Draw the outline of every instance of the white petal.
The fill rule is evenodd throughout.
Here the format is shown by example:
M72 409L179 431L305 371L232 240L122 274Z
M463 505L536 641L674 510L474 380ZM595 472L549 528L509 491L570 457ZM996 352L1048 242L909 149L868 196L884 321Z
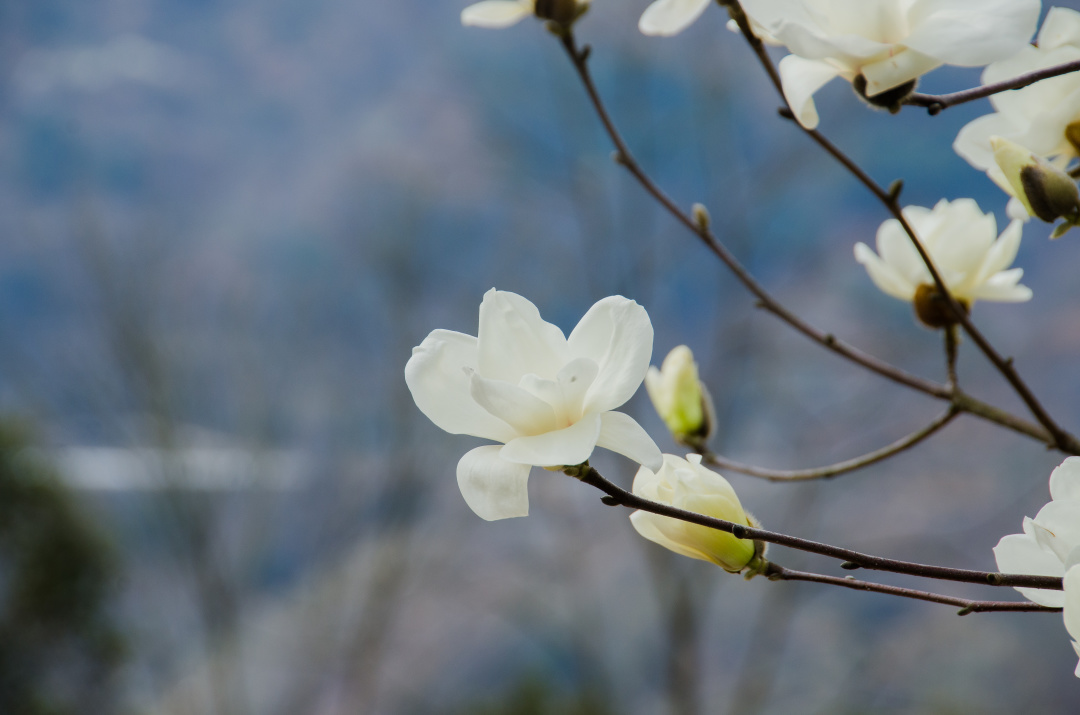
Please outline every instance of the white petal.
M911 15L922 15L921 20L904 41L906 45L950 64L962 66L980 66L1015 55L1028 43L1035 31L1041 9L1040 0L919 0Z
M979 117L965 125L958 134L953 144L953 150L975 168L986 171L996 165L990 142L990 136L999 136L1011 139L1021 131L1007 114L993 113Z
M1024 302L1031 299L1033 295L1032 291L1029 287L1017 284L1024 272L1020 267L1005 271L999 272L979 286L974 291L968 298L972 300L983 300L997 302Z
M1063 616L1066 628L1073 639L1080 640L1080 566L1074 566L1064 575L1064 611Z
M536 306L523 297L513 293L492 289L486 293L481 304L478 337L478 370L483 377L517 385L524 375L531 373L552 380L558 371L568 360L565 338L559 328L542 320Z
M527 481L531 466L508 462L499 457L500 446L490 445L476 448L466 453L457 464L457 479L460 490L467 504L477 515L487 521L528 515Z
M800 124L809 129L817 128L819 118L812 95L828 82L841 73L836 67L826 62L806 59L796 55L788 55L781 60L778 66L785 97Z
M657 0L647 7L639 21L638 27L643 34L657 36L671 36L681 32L698 18L709 4L710 0Z
M663 463L662 453L648 434L633 418L621 412L605 412L600 415L601 429L595 445L623 455L653 471L659 470Z
M465 434L503 442L518 436L511 427L485 410L473 400L470 394L470 373L475 370L477 358L477 338L448 330L435 330L413 352L405 368L406 381L417 407L438 427L452 434Z
M1054 535L1052 547L1064 564L1073 548L1080 545L1080 501L1066 500L1056 500L1048 503L1040 509L1034 520L1036 524L1046 529Z
M1053 553L1042 549L1034 538L1026 535L1015 534L1004 536L993 550L1000 573L1054 576L1063 576L1064 567L1060 560ZM1065 596L1059 591L1028 588L1015 589L1035 603L1052 607L1062 607Z
M475 373L471 376L470 395L475 402L494 416L511 426L515 432L514 436L531 435L551 431L557 428L555 413L551 405L521 387L497 380L488 380Z
M599 414L586 414L580 421L564 429L533 436L520 437L508 442L500 451L502 459L513 462L538 466L572 466L585 462L595 448L601 427L601 420Z
M911 49L902 49L880 60L861 66L861 73L867 80L866 92L869 97L896 87L929 72L942 64L939 60Z
M1080 457L1073 456L1066 459L1050 474L1050 492L1054 500L1080 500Z
M664 521L670 522L675 520L648 512L640 511L635 511L630 516L631 523L637 532L643 537L678 554L696 559L710 561L703 553L669 537L663 527L671 526Z
M1038 46L1045 50L1052 49L1065 45L1071 45L1080 46L1080 14L1071 9L1059 7L1053 7L1048 11L1038 35Z
M555 380L546 380L533 375L526 375L519 385L548 404L552 406L558 425L567 425L577 421L581 418L586 393L596 377L599 369L596 363L588 358L576 358L567 363L557 374ZM540 430L526 433L535 435ZM555 424L548 429L556 429Z
M854 249L855 259L866 268L872 280L878 288L888 295L906 301L912 300L917 286L912 283L905 277L900 275L894 268L883 261L865 243L857 243Z
M533 13L532 3L515 0L482 0L484 1L466 7L461 14L461 23L466 26L475 26L493 29L500 29L513 25Z
M583 408L587 412L603 412L621 406L635 393L642 383L649 366L653 343L653 329L647 313L644 308L633 301L619 296L612 296L603 299L591 307L571 333L567 341L570 353L575 357L586 357L598 364L599 370L586 395Z

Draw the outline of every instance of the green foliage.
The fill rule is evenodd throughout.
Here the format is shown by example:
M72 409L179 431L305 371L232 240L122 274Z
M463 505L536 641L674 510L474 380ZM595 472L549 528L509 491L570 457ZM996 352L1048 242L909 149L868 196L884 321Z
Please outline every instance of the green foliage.
M31 443L24 425L0 418L0 713L18 713L22 715L65 715L69 713L108 712L110 705L109 677L123 661L124 650L120 636L111 624L107 610L117 578L117 568L111 551L100 532L87 520L70 494L48 467L27 450Z

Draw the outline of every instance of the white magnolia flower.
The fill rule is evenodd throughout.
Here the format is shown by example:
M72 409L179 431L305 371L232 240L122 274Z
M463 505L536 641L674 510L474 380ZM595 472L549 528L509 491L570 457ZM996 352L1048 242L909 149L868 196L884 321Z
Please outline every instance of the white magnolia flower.
M999 571L1003 573L1040 575L1063 577L1067 570L1080 563L1080 457L1069 457L1051 473L1050 488L1052 500L1041 509L1034 519L1025 517L1023 524L1023 534L1005 535L993 549ZM1066 606L1066 594L1061 591L1029 588L1017 588L1025 597L1038 604L1053 607ZM1072 617L1065 619L1074 637L1080 636L1080 629L1073 628L1080 620L1080 612L1072 611ZM1076 606L1077 597L1070 592L1068 599ZM1071 576L1072 581L1075 586L1078 576Z
M961 129L953 145L956 152L975 167L988 173L989 177L1010 195L1016 196L996 162L990 137L1000 136L1046 158L1057 168L1063 169L1078 155L1080 136L1080 73L1070 73L1038 82L1023 88L995 94L989 98L996 112L977 118ZM1029 72L1080 59L1080 13L1070 9L1055 7L1050 9L1037 38L1037 46L1025 45L1016 55L989 65L982 74L982 84L994 84ZM1009 216L1026 217L1027 213L1019 201L1012 201L1009 208Z
M1010 140L995 135L989 139L994 153L995 163L1008 183L1008 189L1023 206L1026 214L1035 216L1046 222L1053 222L1062 217L1066 218L1066 228L1080 220L1080 192L1074 179L1042 157ZM1054 237L1061 235L1056 231Z
M405 368L406 382L419 409L440 428L453 434L467 434L505 444L477 447L464 455L457 466L457 482L468 505L482 518L492 520L528 514L527 479L532 466L559 467L585 463L598 445L657 469L662 463L660 451L645 431L630 416L613 410L629 400L641 384L651 359L653 331L647 312L635 302L619 296L607 297L591 307L567 339L559 328L542 320L535 305L517 294L492 289L486 293L480 308L478 337L445 330L434 330L414 351Z
M461 23L466 26L475 26L493 29L500 29L510 26L535 13L535 0L484 0L467 7L461 12Z
M701 455L691 454L685 459L669 454L663 454L663 467L656 472L644 466L640 468L633 483L633 493L644 498L700 514L748 526L758 526L755 520L744 511L734 490L724 477L700 465ZM738 573L749 566L756 567L763 565L763 546L751 540L739 539L726 532L639 510L630 515L631 523L641 536L681 555L714 563L728 571Z
M1022 49L1033 34L1041 8L1038 0L824 0L741 0L746 13L792 52L778 64L785 95L802 126L815 128L819 119L811 96L826 83L838 76L853 82L860 76L865 79L865 96L871 98L900 87L942 65L979 66L1011 56Z
M671 36L680 33L696 20L704 11L712 0L655 0L644 12L639 21L639 29L644 35L665 36Z
M921 241L951 294L969 308L977 300L1016 302L1030 300L1032 293L1028 287L1018 284L1024 269L1008 267L1016 256L1022 234L1022 223L1014 219L998 238L995 215L982 213L973 199L958 199L951 202L943 199L932 209L910 205L903 209L903 214ZM886 294L905 301L915 301L921 286L933 287L932 277L904 229L895 218L882 223L877 233L877 254L862 242L854 247L855 259L865 266L872 280Z
M1066 628L1073 640L1072 645L1078 656L1080 656L1080 565L1073 565L1066 573L1064 577L1064 610L1063 615ZM1075 670L1075 676L1080 677L1080 662Z

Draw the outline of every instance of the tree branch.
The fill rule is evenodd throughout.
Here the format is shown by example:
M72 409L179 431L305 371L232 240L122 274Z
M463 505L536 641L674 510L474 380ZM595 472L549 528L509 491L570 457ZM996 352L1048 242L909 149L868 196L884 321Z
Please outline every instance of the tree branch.
M984 601L959 598L913 589L892 586L857 580L852 577L843 578L814 573L791 570L770 562L765 574L771 581L802 581L826 584L857 590L881 593L918 600L957 606L961 608L957 615L966 615L972 613L997 611L1058 613L1063 609L1044 606L1029 602L999 601Z
M914 93L902 102L909 105L925 107L930 115L936 115L947 108L997 94L1005 91L1023 88L1039 81L1080 70L1080 59L1023 74L1011 79L975 88L942 95L933 95Z
M618 505L640 510L723 531L739 538L756 540L843 560L842 567L850 569L863 568L911 575L942 580L975 583L994 586L1028 587L1055 590L1063 590L1062 578L1043 576L1005 574L927 565L884 558L759 528L750 527L692 512L643 498L621 488L604 478L595 468L587 463L578 467L567 468L565 473L604 492L609 498L604 499L605 504Z
M702 452L703 461L709 465L772 481L804 481L830 478L865 467L884 460L905 450L921 442L949 423L961 410L954 405L950 405L947 410L924 427L899 440L879 449L861 456L830 465L811 469L793 470L777 470L747 465L710 452Z

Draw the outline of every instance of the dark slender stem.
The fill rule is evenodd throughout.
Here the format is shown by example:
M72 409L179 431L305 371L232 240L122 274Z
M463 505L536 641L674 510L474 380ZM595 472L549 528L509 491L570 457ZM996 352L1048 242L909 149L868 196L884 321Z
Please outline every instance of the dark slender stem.
M744 464L710 452L702 452L703 463L723 469L730 470L771 481L804 481L829 478L860 469L891 457L923 441L949 423L961 410L951 404L948 409L926 426L884 447L861 456L830 465L811 469L793 470L776 470Z
M757 540L843 560L846 567L886 571L942 580L976 583L995 586L1027 587L1059 590L1063 588L1061 578L1042 576L1005 574L935 566L883 558L847 549L710 517L649 500L622 489L606 479L587 463L585 465L567 470L568 474L604 492L610 498L604 501L612 505L619 505L677 519L730 533L738 538Z
M947 379L947 384L954 390L958 388L957 366L956 366L958 354L958 335L955 326L947 326L944 330Z
M816 130L806 128L796 121L796 125L831 155L871 192L875 195L904 229L931 275L934 284L956 319L984 354L1010 384L1038 422L1049 432L1055 447L1068 454L1080 454L1080 440L1059 427L1046 411L1013 367L1012 359L1002 357L976 327L959 302L950 292L926 249L902 212L897 193L886 191L853 161L829 140ZM740 30L780 95L786 109L781 114L794 122L794 114L785 97L778 73L761 40L755 36L738 0L723 0Z
M1080 70L1080 60L1075 60L1070 62L1030 72L1005 81L957 92L941 95L931 95L915 93L908 97L903 103L911 105L925 107L930 115L935 115L947 108L1010 90L1023 88L1039 81Z
M857 580L852 577L843 578L788 569L771 562L765 574L770 580L781 581L804 581L825 584L863 591L873 592L960 607L959 615L966 615L970 613L998 611L1027 612L1062 612L1061 608L1048 607L1028 602L1002 601L986 601L958 598L920 590L892 586Z

